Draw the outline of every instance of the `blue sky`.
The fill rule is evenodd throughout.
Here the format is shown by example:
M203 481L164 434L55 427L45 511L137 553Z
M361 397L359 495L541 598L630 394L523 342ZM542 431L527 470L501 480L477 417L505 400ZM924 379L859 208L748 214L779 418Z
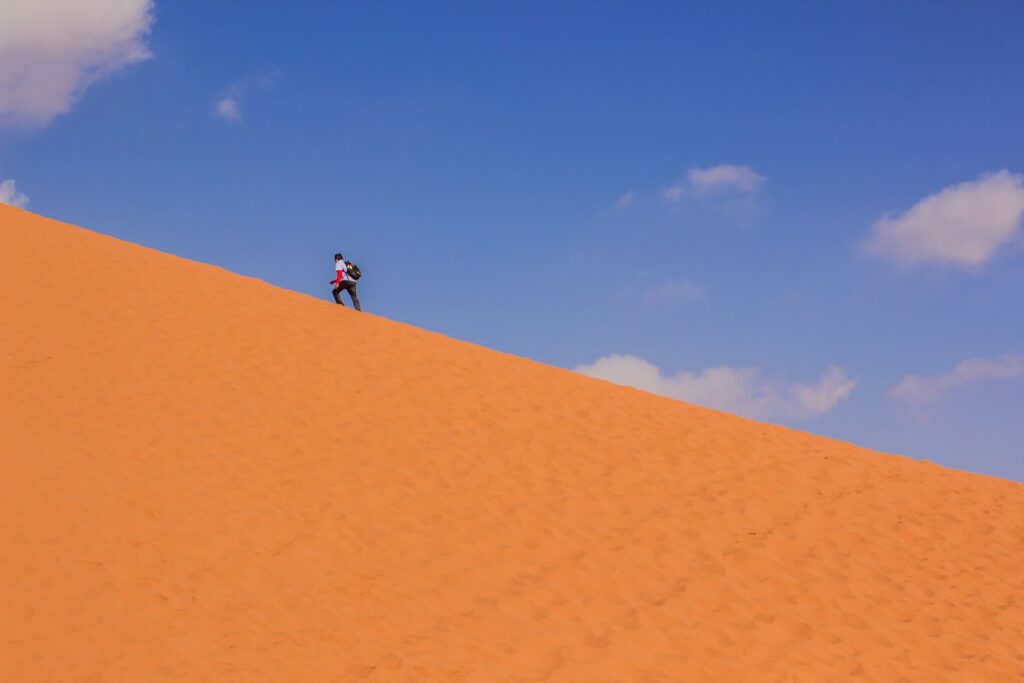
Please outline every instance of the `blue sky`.
M359 293L366 310L518 355L867 446L1024 481L1024 226L1024 50L1024 5L1018 2L384 3L5 0L9 18L0 33L0 199L57 218L328 299L333 253L341 249L364 269Z

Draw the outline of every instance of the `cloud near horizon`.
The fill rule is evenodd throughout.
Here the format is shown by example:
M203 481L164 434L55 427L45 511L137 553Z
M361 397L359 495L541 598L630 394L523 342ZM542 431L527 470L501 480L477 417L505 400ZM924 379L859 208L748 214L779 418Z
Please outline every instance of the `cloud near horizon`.
M14 179L6 179L0 183L0 204L5 204L19 208L23 208L28 205L29 201L28 196L17 191Z
M1024 213L1024 176L1004 171L983 175L977 179L948 187L919 201L906 211L894 217L884 216L873 225L866 247L870 253L909 265L928 263L957 266L968 270L979 267L993 258L999 249L1013 240L1018 233Z
M830 412L855 389L857 381L848 377L843 368L832 365L812 384L795 383L783 384L763 376L759 368L740 368L725 366L708 368L696 373L682 371L670 376L663 375L658 367L639 357L630 355L610 354L591 364L580 365L573 369L582 374L700 405L761 420L802 420Z
M1008 354L995 359L975 358L966 360L956 365L951 372L942 375L930 376L907 375L887 393L891 398L902 400L914 409L921 410L927 405L939 400L951 390L984 381L1011 380L1024 377L1024 355Z
M40 126L67 112L92 84L129 65L152 58L146 41L153 22L153 0L93 0L87 3L74 0L34 0L30 2L6 2L0 14L0 125L25 126Z

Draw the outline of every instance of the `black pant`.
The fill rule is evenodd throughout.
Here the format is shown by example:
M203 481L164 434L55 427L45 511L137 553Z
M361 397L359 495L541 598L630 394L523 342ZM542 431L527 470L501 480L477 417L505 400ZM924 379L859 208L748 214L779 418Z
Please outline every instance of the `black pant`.
M345 280L341 282L332 290L334 298L337 304L344 306L341 296L341 292L344 290L348 291L354 307L357 311L361 311L361 305L356 291L357 287L355 282L350 280Z

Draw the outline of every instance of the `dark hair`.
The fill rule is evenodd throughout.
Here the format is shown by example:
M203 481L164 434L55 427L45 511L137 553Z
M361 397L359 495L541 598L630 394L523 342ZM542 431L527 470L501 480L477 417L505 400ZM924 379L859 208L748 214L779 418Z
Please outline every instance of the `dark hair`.
M336 253L335 256L335 260L341 260L343 259L343 255L339 253Z

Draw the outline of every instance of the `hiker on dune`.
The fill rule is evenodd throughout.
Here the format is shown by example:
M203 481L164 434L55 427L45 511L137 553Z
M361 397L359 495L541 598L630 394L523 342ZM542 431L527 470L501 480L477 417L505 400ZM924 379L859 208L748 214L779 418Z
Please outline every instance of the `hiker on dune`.
M353 306L357 311L361 311L361 307L357 292L356 281L361 275L359 267L349 261L345 261L342 254L338 253L335 256L336 279L329 282L334 285L333 294L336 303L345 306L340 295L343 290L348 291L352 301Z

